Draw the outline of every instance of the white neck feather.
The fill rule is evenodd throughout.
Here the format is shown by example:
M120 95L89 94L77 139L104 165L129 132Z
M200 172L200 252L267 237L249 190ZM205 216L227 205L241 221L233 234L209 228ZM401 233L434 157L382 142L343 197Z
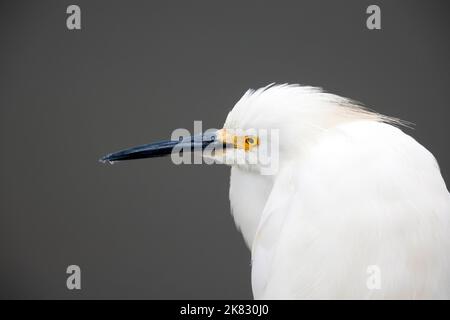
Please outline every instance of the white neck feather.
M241 231L248 247L251 249L253 241L259 222L260 218L273 185L273 177L261 175L255 173L238 167L234 165L231 169L230 186L230 197L231 211L235 221L236 225Z

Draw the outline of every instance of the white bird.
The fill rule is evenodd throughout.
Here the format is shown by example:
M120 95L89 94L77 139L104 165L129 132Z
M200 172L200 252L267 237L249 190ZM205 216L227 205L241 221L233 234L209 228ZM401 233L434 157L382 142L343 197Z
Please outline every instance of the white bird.
M235 221L251 251L252 263L252 286L254 298L259 299L450 299L450 196L434 156L415 140L397 127L401 125L401 121L369 111L351 100L324 92L318 88L293 85L271 85L254 91L250 90L240 99L229 114L222 129L215 133L176 141L160 142L125 150L105 156L101 160L114 161L160 156L172 153L176 144L186 147L200 146L204 149L220 145L223 149L204 156L231 164L230 197L232 211ZM269 165L276 161L276 170L267 175L264 171L268 166L254 161L261 150L268 150L275 138L266 132L277 132L276 157L271 153Z

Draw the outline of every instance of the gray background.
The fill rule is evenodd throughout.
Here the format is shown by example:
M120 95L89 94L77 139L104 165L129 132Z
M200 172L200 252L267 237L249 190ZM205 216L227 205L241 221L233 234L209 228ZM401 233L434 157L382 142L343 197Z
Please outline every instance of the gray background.
M173 129L183 127L192 130L194 120L204 120L204 128L220 127L230 109L247 88L262 86L272 82L287 82L321 86L329 91L361 101L379 112L414 122L416 127L408 132L431 151L439 161L444 178L448 181L450 169L448 144L449 88L449 11L445 1L190 1L2 1L0 5L0 97L1 133L0 298L178 298L251 298L250 255L230 216L228 198L229 168L224 166L176 166L168 159L144 160L108 166L96 162L101 155L118 149L169 137ZM368 31L365 26L365 8L375 2L382 9L382 31ZM66 289L66 267L71 264L81 265L83 289L74 292ZM74 3L80 5L82 12L82 31L66 30L66 7Z

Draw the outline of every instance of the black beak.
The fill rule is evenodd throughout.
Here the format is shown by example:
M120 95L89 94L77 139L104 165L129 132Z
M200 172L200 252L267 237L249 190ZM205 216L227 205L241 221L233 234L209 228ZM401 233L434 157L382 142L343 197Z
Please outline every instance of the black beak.
M127 149L106 155L99 160L102 162L112 162L137 159L160 157L170 155L176 146L177 150L190 151L203 151L208 146L212 144L222 145L217 141L217 137L213 134L203 134L196 136L185 137L178 140L170 140L157 142L139 146Z

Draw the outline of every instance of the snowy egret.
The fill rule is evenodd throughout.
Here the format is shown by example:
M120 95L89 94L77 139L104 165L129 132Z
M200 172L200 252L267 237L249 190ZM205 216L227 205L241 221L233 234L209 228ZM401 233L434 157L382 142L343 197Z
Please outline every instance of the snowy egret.
M223 152L213 153L209 156L221 161L225 155L232 159L240 155L247 159L269 143L271 138L245 134L246 130L279 129L278 168L273 174L262 174L260 163L231 163L230 198L232 211L235 221L251 251L252 261L252 286L254 297L260 299L450 299L450 197L436 161L432 154L411 137L400 130L402 121L372 112L351 100L325 92L318 88L295 85L271 85L260 89L248 91L237 103L229 114L222 129L213 134L173 141L159 142L122 151L104 156L101 161L114 161L154 157L171 154L176 144L201 150L213 145L223 146ZM233 130L244 130L244 134L236 135Z

